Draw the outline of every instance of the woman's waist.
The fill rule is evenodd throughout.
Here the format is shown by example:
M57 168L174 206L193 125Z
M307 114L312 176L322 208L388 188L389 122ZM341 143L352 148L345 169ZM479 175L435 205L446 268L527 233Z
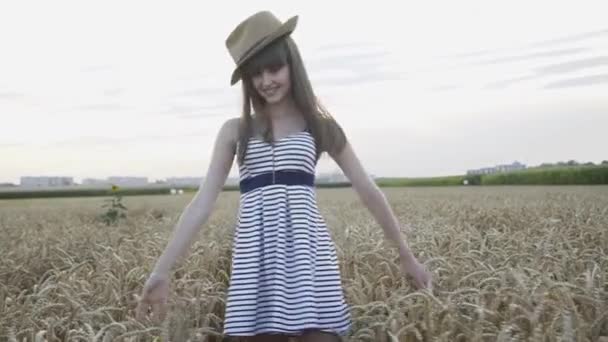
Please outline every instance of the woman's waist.
M240 190L243 195L256 189L274 185L297 185L310 187L314 187L315 181L315 175L316 174L300 170L292 169L285 169L261 173L241 179L239 183Z

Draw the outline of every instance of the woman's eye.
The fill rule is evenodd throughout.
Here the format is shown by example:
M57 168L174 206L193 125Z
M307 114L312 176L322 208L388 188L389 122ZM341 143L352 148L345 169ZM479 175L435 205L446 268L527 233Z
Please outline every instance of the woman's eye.
M275 65L270 65L268 68L268 70L274 73L280 70L282 66L283 65L277 64Z

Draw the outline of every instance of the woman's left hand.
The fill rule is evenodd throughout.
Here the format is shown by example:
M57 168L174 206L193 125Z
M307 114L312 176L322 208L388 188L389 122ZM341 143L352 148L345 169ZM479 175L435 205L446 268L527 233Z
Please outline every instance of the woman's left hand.
M422 289L432 289L432 276L430 272L426 270L425 266L418 261L414 256L410 258L401 258L401 267L404 272L412 277L415 284L417 288Z

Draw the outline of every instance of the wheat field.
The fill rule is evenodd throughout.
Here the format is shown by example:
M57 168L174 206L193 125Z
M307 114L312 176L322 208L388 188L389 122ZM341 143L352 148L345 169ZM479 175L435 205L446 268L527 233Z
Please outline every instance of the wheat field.
M413 250L434 274L434 291L416 291L398 268L397 253L384 238L382 230L351 189L317 189L318 203L336 244L346 297L351 309L353 324L348 341L608 341L608 186L589 187L499 187L391 188L383 189ZM0 201L0 341L223 341L221 334L224 302L230 271L231 241L238 205L238 192L226 192L221 194L212 217L202 229L187 257L176 265L172 281L169 316L161 325L135 321L133 310L147 274L162 251L180 214L192 195L127 197L122 200L129 210L127 218L115 226L106 226L95 218L102 212L103 198L52 199Z

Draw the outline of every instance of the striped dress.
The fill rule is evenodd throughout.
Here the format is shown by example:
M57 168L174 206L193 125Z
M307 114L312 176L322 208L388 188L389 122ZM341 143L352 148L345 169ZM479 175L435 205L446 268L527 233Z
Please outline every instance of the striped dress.
M296 336L307 330L317 330L345 336L351 325L349 308L344 298L335 246L317 206L314 186L302 185L269 184L241 194L237 225L233 242L231 278L227 296L224 326L224 334L228 336L251 336L259 334L280 334ZM288 135L272 144L254 137L250 138L243 165L239 165L240 181L245 180L260 174L275 171L302 171L314 175L316 165L314 137L307 130Z

